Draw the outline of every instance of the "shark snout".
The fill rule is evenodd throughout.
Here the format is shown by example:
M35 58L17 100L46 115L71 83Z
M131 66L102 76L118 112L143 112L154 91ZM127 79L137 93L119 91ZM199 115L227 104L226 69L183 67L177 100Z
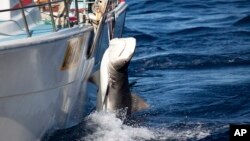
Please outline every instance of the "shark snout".
M117 39L118 38L111 40L109 48L109 58L113 65L114 64L119 64L119 68L123 66L120 65L126 65L131 59L134 53L136 45L136 39L134 38L123 38Z

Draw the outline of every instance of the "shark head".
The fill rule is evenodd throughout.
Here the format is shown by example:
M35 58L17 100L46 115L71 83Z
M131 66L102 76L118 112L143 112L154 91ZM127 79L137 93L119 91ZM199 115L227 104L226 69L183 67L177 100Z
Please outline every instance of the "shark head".
M136 39L134 38L123 38L117 39L118 38L111 40L109 47L109 59L113 67L116 71L124 71L126 70L131 59L134 53L136 45Z

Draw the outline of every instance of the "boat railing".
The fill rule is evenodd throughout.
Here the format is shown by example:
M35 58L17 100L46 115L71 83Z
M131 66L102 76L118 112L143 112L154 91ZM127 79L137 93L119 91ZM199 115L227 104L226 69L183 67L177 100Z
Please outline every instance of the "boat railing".
M32 35L30 31L28 21L27 23L27 18L25 14L25 9L31 8L38 7L48 6L49 8L49 13L51 21L51 25L52 25L53 32L57 32L57 30L55 22L52 4L59 4L60 2L64 2L64 9L66 10L62 10L66 13L60 13L62 14L60 15L65 14L67 23L69 28L71 27L70 24L69 11L69 7L71 3L73 0L57 0L51 1L53 0L47 0L47 2L33 4L31 5L26 5L25 7L22 1L23 0L19 0L19 7L14 8L4 9L0 10L0 14L2 12L8 12L12 11L21 10L21 12L25 28L27 36L27 37L31 37ZM95 2L96 1L91 1L91 2L87 0L74 0L75 5L75 10L76 20L75 24L79 24L79 9L78 2L83 2L84 6L86 4L94 4ZM59 15L59 13L57 17L58 19Z

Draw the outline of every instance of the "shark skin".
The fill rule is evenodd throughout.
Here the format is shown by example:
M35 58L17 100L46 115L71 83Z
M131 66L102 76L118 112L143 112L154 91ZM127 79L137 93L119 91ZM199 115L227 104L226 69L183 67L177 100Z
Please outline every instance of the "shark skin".
M118 114L120 110L126 110L128 116L133 112L134 112L148 108L149 106L144 100L135 94L131 93L129 85L128 76L128 67L131 60L134 54L135 49L136 45L136 40L133 38L116 38L111 40L109 46L106 50L103 56L101 63L100 70L96 72L92 78L92 81L99 86L99 90L97 96L97 103L96 107L97 111L103 111L114 112Z

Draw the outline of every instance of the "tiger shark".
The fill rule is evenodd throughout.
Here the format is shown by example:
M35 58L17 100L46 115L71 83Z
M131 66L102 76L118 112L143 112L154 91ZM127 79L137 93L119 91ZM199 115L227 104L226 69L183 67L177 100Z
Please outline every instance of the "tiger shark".
M100 67L100 71L96 72L93 79L94 83L98 83L99 89L97 96L97 103L96 107L97 111L101 111L118 112L122 109L126 109L129 116L133 112L134 112L148 108L148 104L141 98L135 94L130 92L128 77L128 67L131 59L134 53L136 45L136 41L135 38L116 38L111 40L109 46L106 50L103 56Z

